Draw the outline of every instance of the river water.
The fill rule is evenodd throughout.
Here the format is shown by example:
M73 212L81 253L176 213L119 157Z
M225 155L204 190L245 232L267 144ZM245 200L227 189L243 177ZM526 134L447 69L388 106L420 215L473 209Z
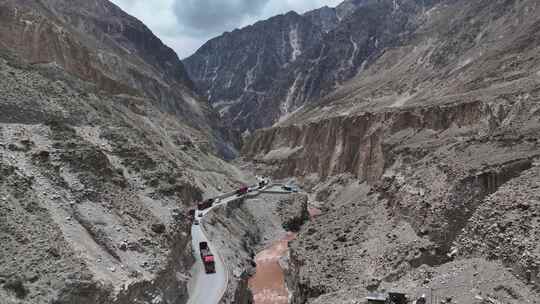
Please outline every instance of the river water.
M249 285L254 297L254 304L287 304L289 295L288 291L286 287L284 274L279 262L280 258L286 255L288 250L288 243L296 237L296 234L289 232L280 239L276 241L270 246L256 255L255 260L257 264L256 273L249 281ZM312 218L321 214L321 211L315 208L309 208L309 212Z
M281 239L274 242L271 246L257 254L255 259L257 264L256 273L249 281L249 286L254 296L254 304L288 304L288 291L286 287L284 274L279 262L280 258L288 253L288 242L294 239L296 235L292 233L288 233Z

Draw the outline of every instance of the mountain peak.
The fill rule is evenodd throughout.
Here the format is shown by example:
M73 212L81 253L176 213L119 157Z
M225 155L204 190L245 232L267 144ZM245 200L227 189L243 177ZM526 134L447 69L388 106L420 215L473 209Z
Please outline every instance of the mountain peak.
M189 73L202 93L208 97L212 105L221 113L222 117L241 130L252 130L271 126L307 103L326 95L342 83L356 75L364 62L383 48L393 43L406 28L408 21L417 17L414 9L402 14L399 18L392 18L392 1L362 0L349 0L342 3L336 8L324 7L307 12L301 15L291 12L258 22L254 25L211 40L211 47L206 45L184 61ZM407 0L411 7L415 7L414 0Z

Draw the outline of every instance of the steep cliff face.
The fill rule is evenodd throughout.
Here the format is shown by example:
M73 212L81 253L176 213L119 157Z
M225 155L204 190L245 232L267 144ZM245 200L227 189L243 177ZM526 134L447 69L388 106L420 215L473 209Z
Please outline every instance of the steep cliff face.
M209 122L215 119L208 106L190 89L192 85L177 57L140 23L107 1L52 1L0 1L0 207L0 296L3 303L184 303L188 298L187 283L192 262L189 220L184 216L195 200L217 193L218 186L227 190L243 180L240 172L216 156L215 147L220 135Z
M524 135L536 130L534 101L536 97L539 61L534 52L536 42L530 34L536 29L534 6L530 4L515 4L494 2L489 5L482 3L468 4L462 9L455 5L440 5L426 13L424 25L410 35L416 37L403 46L386 48L363 72L324 99L307 106L276 126L256 132L244 148L244 155L263 161L284 162L275 173L282 176L317 174L321 177L350 172L363 180L377 180L391 163L380 161L382 154L386 160L395 147L392 143L408 136L428 136L431 131L438 140L448 140L457 134L492 138L495 134L517 132ZM372 174L366 173L365 166L377 168ZM473 29L462 26L467 20L473 24ZM503 14L511 6L516 12Z
M207 96L213 106L219 108L225 119L242 130L253 130L272 125L309 102L325 96L356 75L373 59L381 55L383 49L399 44L422 23L421 13L439 1L402 0L398 1L367 1L347 1L336 8L323 8L309 12L301 16L294 13L276 17L213 39L185 61L188 71L203 94Z
M294 62L308 49L319 43L322 35L321 29L302 16L294 12L290 12L233 32L211 40L199 49L197 53L184 61L189 72L201 93L205 94L213 105L225 119L233 122L235 126L243 129L253 129L271 125L274 121L275 117L280 115L279 103L271 102L282 96L288 79L283 77L283 71ZM276 92L271 90L276 88L280 89Z
M534 1L444 1L425 11L418 7L417 17L404 23L409 32L380 50L379 55L368 60L364 70L334 92L302 109L274 127L255 132L244 148L243 154L269 173L279 177L297 176L313 194L313 200L320 201L324 214L304 228L292 245L290 272L290 289L294 291L293 303L349 303L350 299L365 297L368 291L382 288L404 290L411 294L433 293L434 304L450 298L457 303L473 303L480 298L511 303L534 302L538 269L533 261L538 250L535 240L538 198L531 193L536 186L538 171L540 120L538 106L540 82L537 32L540 6Z
M374 183L380 179L386 168L393 161L393 137L398 136L405 131L410 135L416 130L428 130L433 133L444 132L454 128L483 128L484 119L488 120L491 113L489 108L478 102L472 103L418 108L392 111L372 112L356 116L341 116L301 125L282 126L255 132L244 148L243 154L258 161L276 166L277 170L273 174L278 177L317 175L323 179L333 175L350 173L363 182ZM424 133L421 137L430 135Z

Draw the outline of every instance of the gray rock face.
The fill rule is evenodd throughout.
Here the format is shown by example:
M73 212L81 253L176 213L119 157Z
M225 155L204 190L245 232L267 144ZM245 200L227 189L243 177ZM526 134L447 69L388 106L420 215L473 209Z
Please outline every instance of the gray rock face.
M182 63L172 49L163 44L142 22L124 12L109 1L100 0L67 2L58 0L34 1L11 1L0 2L0 47L12 50L20 57L33 64L55 64L85 81L93 83L98 90L117 95L126 94L150 99L159 109L171 114L191 127L205 133L204 137L210 137L219 150L228 150L221 143L227 136L214 113L206 100L193 92L193 85ZM204 138L195 138L198 142Z
M313 10L305 13L303 17L309 20L312 24L316 26L324 33L326 33L334 29L339 23L339 15L336 9L325 6L319 9Z
M409 32L417 27L417 14L432 5L434 1L407 0L397 1L364 1L346 1L336 8L325 7L301 15L291 12L221 36L210 41L184 62L188 71L202 94L206 95L214 107L218 109L224 118L242 131L268 127L307 103L330 93L338 86L356 75L386 47L398 45Z
M165 46L141 23L106 0L78 1L14 1L0 1L0 245L0 300L2 304L29 303L36 304L101 303L106 304L143 303L185 303L188 297L187 282L193 261L189 234L190 222L184 215L193 203L205 194L215 194L218 187L226 190L242 178L228 175L236 170L213 154L212 142L219 136L209 104L192 91L192 84L174 52Z
M233 122L235 126L243 130L259 128L265 126L271 125L280 114L279 102L269 106L270 102L285 95L287 85L291 81L290 77L284 77L292 64L300 58L305 51L320 43L323 32L306 18L290 11L288 14L277 16L270 19L231 33L227 33L206 43L196 54L184 61L191 76L195 81L201 93L206 95L214 107L218 109L222 116Z
M351 303L351 299L363 299L372 288L402 290L412 296L429 295L430 303L535 303L538 296L538 205L540 112L538 107L540 64L537 36L540 4L536 1L461 1L443 2L402 23L407 28L399 38L385 33L376 36L388 46L356 76L339 89L272 128L257 131L244 146L244 155L257 163L265 174L280 178L294 177L313 187L312 193L322 214L303 228L291 246L288 279L293 303ZM340 32L340 26L328 34ZM348 21L363 10L358 10ZM342 176L351 176L350 182Z
M380 1L376 0L346 0L339 4L336 8L336 12L339 18L340 20L349 16L358 8L371 4L378 2Z
M304 223L309 220L308 203L308 199L307 195L301 194L295 194L279 201L277 211L281 219L283 227L286 231L298 232Z

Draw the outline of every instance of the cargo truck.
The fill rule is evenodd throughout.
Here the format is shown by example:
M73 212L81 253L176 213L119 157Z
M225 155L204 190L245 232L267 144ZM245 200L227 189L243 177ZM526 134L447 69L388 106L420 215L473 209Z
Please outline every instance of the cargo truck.
M207 274L215 273L216 272L215 268L215 264L214 257L209 247L207 242L200 242L199 245L201 259L203 263L205 270Z

